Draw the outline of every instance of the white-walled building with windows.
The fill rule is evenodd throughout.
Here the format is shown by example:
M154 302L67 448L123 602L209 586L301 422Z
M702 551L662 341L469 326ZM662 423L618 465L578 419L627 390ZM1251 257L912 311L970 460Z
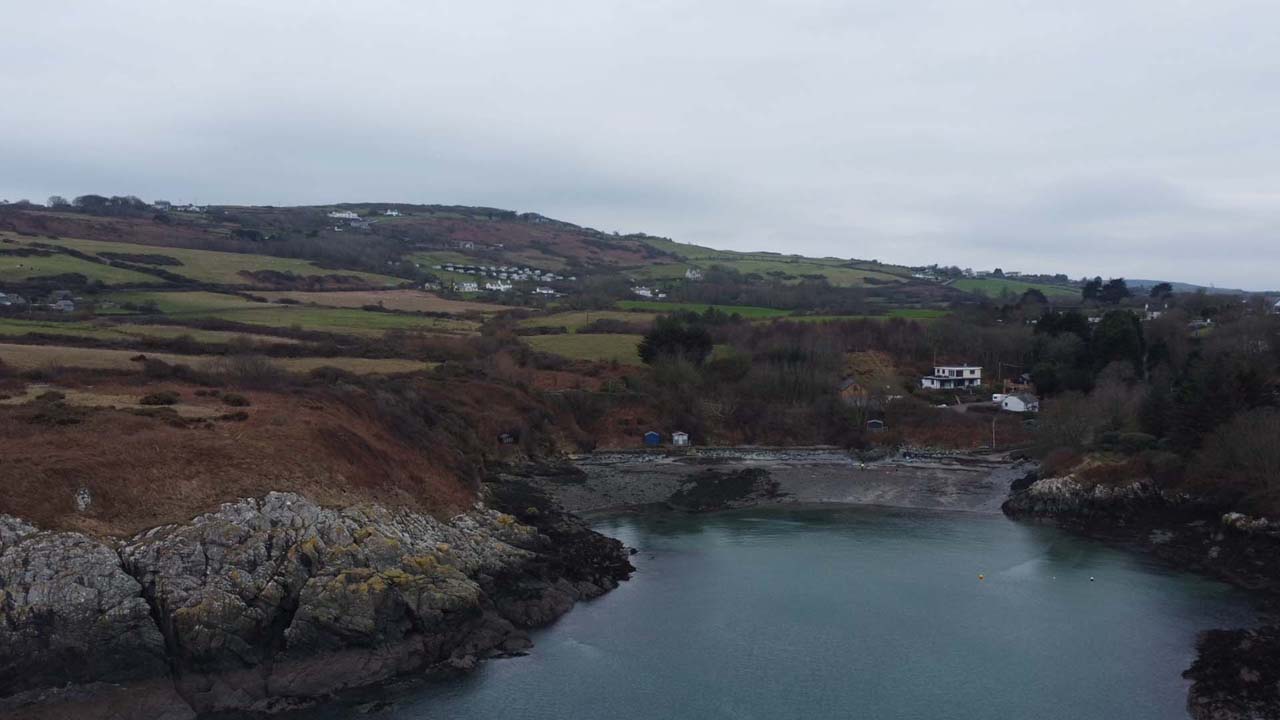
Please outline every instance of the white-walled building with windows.
M982 384L982 368L978 366L960 365L934 366L932 375L926 376L921 379L921 387L925 389L943 390L974 387Z

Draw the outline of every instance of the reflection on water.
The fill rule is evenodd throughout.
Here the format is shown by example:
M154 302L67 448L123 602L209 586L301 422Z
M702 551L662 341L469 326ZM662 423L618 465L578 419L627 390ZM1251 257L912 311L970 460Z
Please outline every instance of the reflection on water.
M1253 615L1243 597L1221 584L1161 569L1144 558L1069 536L1049 527L1020 525L996 516L887 509L774 509L699 516L618 516L597 520L598 529L638 549L636 577L611 594L579 606L554 626L535 635L536 646L529 657L489 662L471 677L413 689L395 698L384 718L610 718L614 720L686 718L960 718L1129 719L1185 717L1185 683L1179 675L1192 661L1195 633L1202 628L1247 624ZM331 708L307 717L350 718L363 716L351 708Z

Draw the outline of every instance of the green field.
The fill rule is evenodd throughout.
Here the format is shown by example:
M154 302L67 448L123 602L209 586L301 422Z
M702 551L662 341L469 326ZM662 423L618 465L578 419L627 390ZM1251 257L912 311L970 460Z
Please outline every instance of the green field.
M1080 290L1076 288L1052 285L1023 282L1018 280L994 278L965 278L957 280L952 284L955 288L965 291L984 295L993 298L998 297L1007 289L1010 294L1020 295L1028 289L1034 288L1040 290L1050 300L1080 299Z
M389 330L423 331L452 334L473 333L478 327L477 323L460 319L431 317L418 315L372 312L354 308L338 308L254 302L234 295L205 292L122 292L108 295L105 299L122 304L128 302L139 304L151 301L166 315L184 319L212 318L271 327L298 327L302 329L356 335L379 335Z
M34 334L120 341L132 341L150 337L155 338L170 339L187 336L198 342L213 343L227 343L237 339L248 339L256 342L282 344L296 344L295 340L262 335L255 335L236 332L204 330L175 325L163 325L107 322L103 321L79 321L63 322L22 320L5 318L0 320L0 336L14 337L29 334Z
M895 308L882 315L808 315L787 317L782 319L790 321L805 322L834 322L856 320L886 320L892 318L900 318L909 320L930 321L946 316L950 313L945 310L918 308Z
M557 335L530 336L526 339L534 349L578 360L607 361L614 360L629 364L640 364L637 346L643 336L630 334L563 334Z
M571 311L524 319L519 324L523 327L564 327L572 332L595 321L604 319L615 320L630 323L650 323L657 317L657 313L638 311L609 311Z
M684 303L657 301L624 300L616 303L617 307L627 310L643 310L663 313L684 310L702 313L713 307L720 311L730 315L737 314L744 318L751 319L781 317L791 315L790 311L768 308L749 306L723 305L714 305L698 303Z
M38 242L68 247L95 256L102 253L154 254L167 256L180 261L182 265L165 265L156 267L200 282L231 285L261 285L238 273L242 271L266 270L305 276L328 275L332 274L354 276L376 286L394 286L406 281L400 278L363 272L321 268L307 260L252 254L247 254L101 241L62 238L56 240L44 238ZM124 282L162 282L158 277L77 261L93 267L102 267L145 279L121 281L107 284L120 284ZM35 258L20 258L24 261Z
M163 285L167 283L160 278L130 270L97 263L63 254L59 253L48 256L22 256L0 255L0 282L20 282L29 278L74 273L80 274L91 280L98 280L107 285L123 285L146 284Z
M762 275L777 273L793 276L793 281L800 281L803 275L822 275L833 285L850 287L867 285L866 280L870 278L888 283L906 281L911 271L902 267L836 258L807 258L802 256L771 253L748 253L717 250L700 246L682 244L659 238L646 238L645 242L653 247L679 256L684 262L656 264L635 270L631 274L638 278L651 280L681 278L688 267L695 265L704 269L714 265L721 265L745 274L754 273Z

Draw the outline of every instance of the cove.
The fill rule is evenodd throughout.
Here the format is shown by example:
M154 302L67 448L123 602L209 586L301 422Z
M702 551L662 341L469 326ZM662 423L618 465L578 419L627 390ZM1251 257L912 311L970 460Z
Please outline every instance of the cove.
M1209 579L1169 570L1148 559L1049 527L1021 524L990 514L859 507L768 507L707 515L631 514L597 518L596 529L638 549L635 577L615 591L577 607L552 627L534 635L536 645L528 656L487 662L474 675L397 692L376 716L404 720L513 717L636 720L680 718L924 718L1159 719L1186 717L1186 683L1179 674L1193 662L1195 636L1201 629L1249 625L1255 614L1245 594ZM306 717L365 718L369 708L347 706L309 712Z

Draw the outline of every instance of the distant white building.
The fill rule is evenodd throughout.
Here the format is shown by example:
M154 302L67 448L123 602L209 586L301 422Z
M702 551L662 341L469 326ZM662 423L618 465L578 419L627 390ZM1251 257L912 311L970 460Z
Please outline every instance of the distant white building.
M1272 313L1276 314L1280 314L1280 300L1277 300L1272 307Z
M926 376L921 379L921 387L925 389L934 389L941 390L974 387L982 384L981 374L982 367L963 365L955 366L934 366L932 375Z
M459 292L469 293L479 292L478 282L466 281L459 283L454 283L454 289Z
M703 272L698 269L690 267L691 268L686 269L685 276L686 280L694 281L703 280Z
M400 210L392 209L385 209L382 214L389 217L396 217L401 216Z
M672 432L672 444L675 446L689 446L689 436L687 433L680 431Z
M555 290L549 287L540 286L534 289L534 294L543 295L553 296L558 294Z
M1008 412L1021 413L1030 413L1039 412L1040 407L1039 400L1033 395L1020 393L1005 395L1000 404L1001 409Z
M511 283L499 279L498 281L486 282L485 289L489 291L505 292L511 290L513 286Z
M338 219L357 220L361 217L353 211L332 211L328 213L328 217Z
M631 288L632 293L640 297L648 298L652 299L655 295L654 290L648 287L642 286L636 286Z

